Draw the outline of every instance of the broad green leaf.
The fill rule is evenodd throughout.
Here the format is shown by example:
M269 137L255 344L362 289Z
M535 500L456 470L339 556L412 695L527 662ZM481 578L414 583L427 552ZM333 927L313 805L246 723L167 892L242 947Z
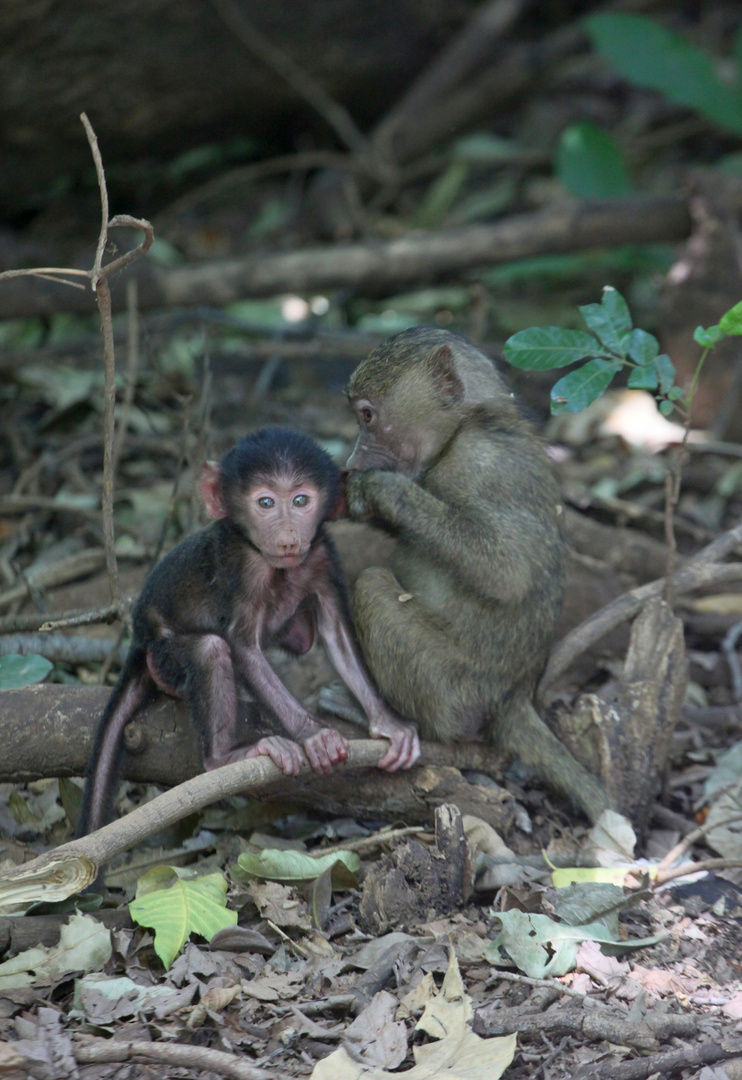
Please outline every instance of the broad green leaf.
M740 301L724 314L720 320L719 326L724 333L728 335L742 335L742 301Z
M681 388L674 387L676 373L675 368L670 358L667 354L661 354L654 358L653 362L659 376L660 389L663 393L668 394L674 389L679 390L678 400L685 395Z
M566 128L561 136L556 155L556 169L558 178L567 190L577 198L588 199L612 198L630 195L632 191L630 176L622 150L610 134L590 121L582 121Z
M42 681L52 668L53 664L43 656L36 654L8 654L0 658L0 690L19 689Z
M617 362L610 362L600 359L594 359L560 379L551 389L551 411L554 416L564 413L582 411L599 398L607 388L621 365Z
M642 389L651 391L658 389L659 383L658 374L653 364L632 369L628 377L627 384L630 389Z
M613 287L605 286L600 304L581 305L579 309L588 327L600 340L607 350L613 353L622 354L622 341L632 329L632 322L628 306L622 295Z
M641 329L633 329L623 340L622 344L629 357L641 365L646 365L651 363L659 353L659 343L653 335Z
M258 853L245 852L239 857L236 869L243 874L264 879L295 883L312 881L329 869L332 874L332 884L334 889L357 887L357 876L362 862L356 853L348 852L335 852L317 858L302 852L277 849L264 849ZM236 872L235 877L239 878L241 874Z
M653 935L652 937L630 941L619 941L606 932L606 926L599 921L577 926L556 923L546 915L527 913L515 909L497 914L502 930L484 952L484 958L496 966L504 966L502 949L518 968L530 977L556 977L566 974L574 968L581 941L590 940L624 950L645 947L664 939L668 934Z
M667 400L659 401L659 411L663 416L668 417L672 415L674 411L674 406L672 402Z
M711 348L726 336L720 325L718 324L707 328L697 327L693 336L695 342L705 348Z
M516 367L528 370L547 370L564 366L589 357L604 356L605 352L594 337L582 331L561 328L554 326L534 327L516 333L507 340L504 347L504 354L507 361Z
M227 880L219 873L184 881L181 876L185 872L173 867L154 867L139 880L136 899L129 904L130 913L135 922L153 929L155 933L154 949L167 969L192 933L197 933L208 941L217 931L236 924L237 913L226 908Z
M713 58L678 34L666 29L659 23L645 15L628 13L608 13L589 16L585 23L597 49L606 56L623 76L635 84L659 90L675 103L693 108L715 122L742 135L742 96L738 84L730 86L718 76Z

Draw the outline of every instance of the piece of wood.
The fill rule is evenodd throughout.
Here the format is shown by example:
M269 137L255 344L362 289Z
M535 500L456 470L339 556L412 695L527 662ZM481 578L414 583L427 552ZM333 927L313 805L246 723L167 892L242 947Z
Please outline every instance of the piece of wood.
M567 201L536 212L512 216L502 221L410 235L385 242L376 241L275 253L263 252L245 257L169 269L146 261L138 263L126 277L137 280L140 311L157 307L207 305L223 306L234 300L293 292L308 293L337 288L353 289L368 295L383 296L392 290L435 280L447 280L467 270L537 255L637 243L675 242L687 238L691 227L687 201L674 196L638 196L631 199L588 202ZM45 280L22 278L5 281L0 294L0 318L22 318L67 311L93 312L93 299L88 292L61 287ZM112 298L115 311L125 310L125 284L112 282Z
M673 733L682 709L687 683L687 671L682 620L674 615L664 600L656 599L647 604L634 623L623 672L608 701L592 693L579 698L573 710L562 712L558 733L577 756L585 761L586 742L592 743L592 760L585 762L601 779L616 809L627 816L638 834L643 834L648 826L652 805L662 787L667 767Z

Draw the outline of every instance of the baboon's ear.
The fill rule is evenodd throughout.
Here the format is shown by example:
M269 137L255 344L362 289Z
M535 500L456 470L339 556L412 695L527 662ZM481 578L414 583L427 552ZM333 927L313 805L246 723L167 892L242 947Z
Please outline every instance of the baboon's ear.
M450 345L444 344L429 354L425 362L438 395L443 404L448 406L460 403L464 396L464 386L456 370L454 357Z
M223 501L221 487L218 462L206 461L202 463L199 485L199 489L208 515L215 520L226 517L228 513Z

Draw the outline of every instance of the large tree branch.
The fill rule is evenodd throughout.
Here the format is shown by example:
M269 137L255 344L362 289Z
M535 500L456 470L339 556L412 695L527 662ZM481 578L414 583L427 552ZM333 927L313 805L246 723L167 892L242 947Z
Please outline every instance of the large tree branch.
M691 223L686 201L672 196L649 196L617 201L569 202L530 214L515 215L500 222L425 233L415 233L388 242L376 241L251 256L172 269L141 261L131 270L139 284L139 305L142 310L169 306L222 305L247 296L267 296L290 292L313 292L335 288L353 289L376 295L425 282L455 277L469 270L541 254L562 253L616 245L682 241L689 235ZM91 298L77 290L61 290L48 281L17 279L8 280L0 291L0 319L43 315L63 311L91 311ZM111 282L114 310L125 310L125 285Z

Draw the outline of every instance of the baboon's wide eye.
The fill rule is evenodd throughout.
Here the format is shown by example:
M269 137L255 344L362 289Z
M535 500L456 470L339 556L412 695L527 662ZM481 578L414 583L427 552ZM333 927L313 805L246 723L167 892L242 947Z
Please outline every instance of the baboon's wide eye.
M295 496L293 500L293 504L298 507L303 507L307 505L310 500L309 495L303 493Z
M274 500L271 497L265 496L257 500L258 504L261 509L268 509L272 508L275 504Z

